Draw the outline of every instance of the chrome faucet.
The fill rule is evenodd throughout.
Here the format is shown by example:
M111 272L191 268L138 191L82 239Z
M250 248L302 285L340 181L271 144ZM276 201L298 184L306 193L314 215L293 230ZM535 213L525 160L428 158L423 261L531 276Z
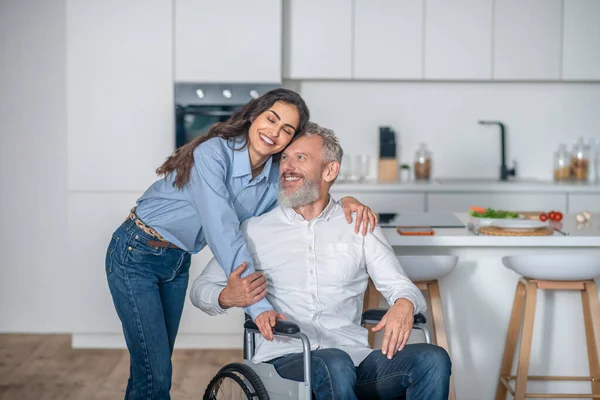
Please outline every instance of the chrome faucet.
M504 124L498 121L488 121L480 120L478 124L487 125L497 125L500 127L501 145L501 156L500 179L502 181L507 181L509 176L516 176L516 165L511 169L508 168L506 164L506 137L505 128Z

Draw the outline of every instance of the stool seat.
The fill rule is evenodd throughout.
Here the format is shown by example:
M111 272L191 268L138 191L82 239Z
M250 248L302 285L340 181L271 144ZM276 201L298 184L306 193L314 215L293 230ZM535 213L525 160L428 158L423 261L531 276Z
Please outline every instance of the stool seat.
M432 255L430 256L397 256L401 266L411 280L415 282L438 280L448 275L456 268L458 261L458 256L440 255Z
M588 254L578 254L574 253L566 254L550 254L515 255L503 257L502 261L505 266L520 275L527 278L539 280L568 281L590 280L600 278L600 255Z

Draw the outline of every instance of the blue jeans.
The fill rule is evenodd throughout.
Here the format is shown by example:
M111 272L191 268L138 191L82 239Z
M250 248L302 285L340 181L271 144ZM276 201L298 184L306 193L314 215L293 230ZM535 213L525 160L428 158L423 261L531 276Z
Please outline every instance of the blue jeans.
M177 248L154 247L147 244L148 240L158 240L146 233L128 219L115 231L108 246L105 265L108 283L115 307L121 322L130 356L130 373L125 396L127 400L140 399L148 400L169 399L172 371L171 357L182 313L188 282L191 257L189 253Z
M312 388L317 400L334 399L347 400L358 399L385 399L448 400L451 365L449 356L443 348L428 344L409 344L390 360L378 350L373 351L357 368L348 354L338 349L323 349L312 351ZM289 380L303 381L303 368L302 353L297 353L278 358L271 361L280 376Z

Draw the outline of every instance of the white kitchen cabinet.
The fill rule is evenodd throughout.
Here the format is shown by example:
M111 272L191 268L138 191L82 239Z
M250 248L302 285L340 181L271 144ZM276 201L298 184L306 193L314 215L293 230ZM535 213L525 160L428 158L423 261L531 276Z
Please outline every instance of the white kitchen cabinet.
M175 81L180 82L240 82L281 83L282 47L282 0L257 0L253 1L237 0L175 0L174 52L175 56Z
M121 331L121 325L115 310L108 286L105 271L105 261L106 251L113 233L126 218L141 192L129 192L127 193L71 193L68 197L68 225L67 236L68 262L66 268L69 272L62 275L71 279L70 289L72 301L69 309L63 311L70 315L72 320L70 325L73 333L117 333Z
M425 4L424 51L424 61L425 79L438 80L491 80L492 40L492 0L427 0Z
M397 79L402 80L421 79L423 75L423 16L424 0L354 0L354 50L353 55L354 71L353 78L358 79Z
M207 264L212 259L213 255L209 248L205 247L199 254L192 256L192 262L190 270L190 278L186 300L180 325L179 334L219 335L226 334L226 335L235 334L239 335L239 340L233 342L232 347L242 346L244 315L242 308L232 308L228 310L226 314L222 314L217 316L210 316L194 306L189 299L189 290L192 286L193 281L199 276Z
M124 2L116 0L96 0L84 1L68 0L67 5L67 76L68 190L73 191L108 191L145 189L155 178L155 170L174 149L172 45L172 6L169 1L155 0L135 0ZM53 93L39 93L50 98Z
M494 51L493 78L497 80L559 80L561 67L562 0L503 0L494 2Z
M69 193L68 218L68 273L63 274L72 280L73 284L68 286L72 289L71 298L77 300L70 303L70 309L63 311L71 315L70 325L74 334L94 334L121 333L121 325L115 310L108 286L105 271L105 262L106 250L113 233L121 223L125 220L136 200L142 193L130 192L126 193ZM239 334L241 339L243 320L243 312L238 309L231 310L225 315L210 317L194 307L186 296L184 310L179 332L195 334ZM212 256L210 249L206 248L197 255L192 255L192 265L190 271L190 285L201 272Z
M569 194L568 199L568 212L577 212L588 211L594 213L600 213L600 194Z
M563 48L562 71L564 80L600 80L600 1L596 0L564 0Z
M527 193L498 193L490 192L486 193L480 192L469 193L463 192L461 193L429 193L427 201L427 212L467 212L470 206L479 206L489 208L522 211L543 211L556 210L564 212L567 208L567 194Z
M375 213L389 213L412 212L425 212L425 193L382 193L366 192L350 191L339 188L332 187L331 192L332 197L336 200L340 200L342 197L349 196L355 197L360 202L370 207Z
M352 75L352 1L344 0L286 0L284 6L283 50L284 58L284 77L292 79L350 79Z

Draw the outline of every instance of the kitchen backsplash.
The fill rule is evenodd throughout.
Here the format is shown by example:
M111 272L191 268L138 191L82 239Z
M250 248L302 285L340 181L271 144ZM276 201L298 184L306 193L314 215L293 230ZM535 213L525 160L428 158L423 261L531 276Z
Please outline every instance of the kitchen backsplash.
M397 133L401 163L412 164L419 143L426 143L433 154L432 177L498 177L500 162L500 135L497 128L478 125L477 120L499 120L507 125L507 165L512 166L513 159L517 161L517 176L552 180L553 156L560 143L566 143L570 150L578 137L600 137L600 83L428 82L385 82L304 81L285 84L300 91L310 107L312 120L335 130L339 137L346 154L369 154L373 160L369 175L376 178L375 157L378 153L378 127L384 125L391 126Z

